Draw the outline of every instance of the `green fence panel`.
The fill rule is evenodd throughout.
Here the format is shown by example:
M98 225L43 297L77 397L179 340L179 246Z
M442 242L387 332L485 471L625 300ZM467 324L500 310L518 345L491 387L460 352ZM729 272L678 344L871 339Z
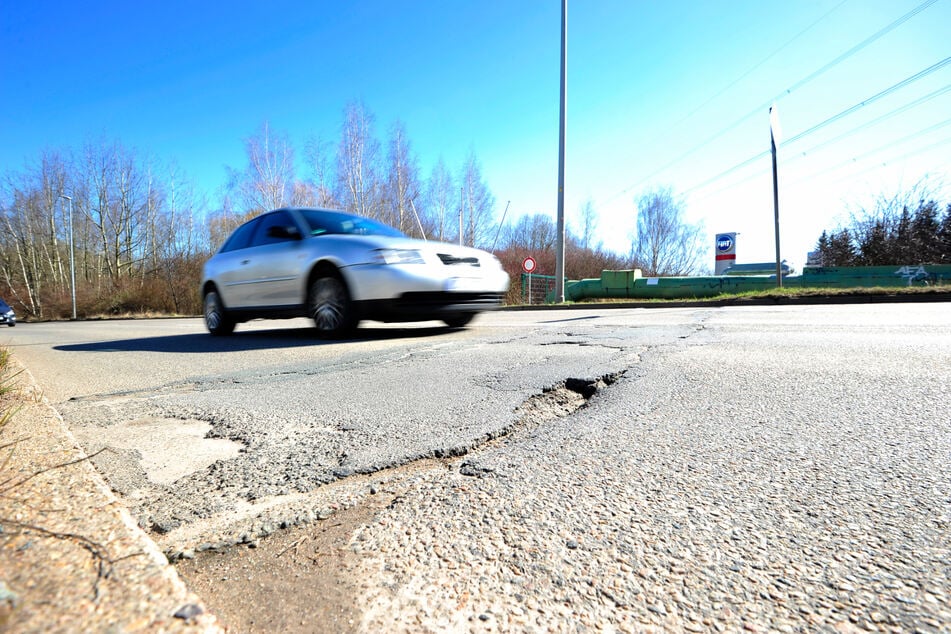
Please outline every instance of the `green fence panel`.
M776 287L776 275L740 275L693 277L642 277L640 271L605 271L600 278L566 282L564 298L568 301L603 298L655 299L697 299L714 297L718 295L767 290ZM951 282L951 265L896 265L871 267L806 267L801 275L784 277L784 286L794 288L870 288L877 287L894 288L908 286L926 286ZM553 292L549 292L545 302L554 303Z

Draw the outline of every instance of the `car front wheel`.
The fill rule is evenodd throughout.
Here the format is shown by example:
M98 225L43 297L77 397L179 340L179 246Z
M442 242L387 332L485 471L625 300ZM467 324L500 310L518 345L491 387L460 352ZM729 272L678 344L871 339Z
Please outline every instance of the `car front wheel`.
M204 298L204 318L206 327L213 336L227 335L233 332L235 327L235 321L228 317L217 291L209 291Z
M352 305L348 291L342 279L334 274L324 273L313 280L310 285L308 299L308 314L313 320L320 336L325 337L339 336L348 332L356 325L353 316Z
M451 328L462 328L472 321L475 316L475 313L461 313L448 316L443 318L444 323Z

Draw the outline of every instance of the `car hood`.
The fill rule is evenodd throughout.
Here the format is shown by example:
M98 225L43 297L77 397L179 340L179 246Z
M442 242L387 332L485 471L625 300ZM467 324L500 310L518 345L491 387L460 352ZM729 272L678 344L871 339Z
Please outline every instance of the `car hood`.
M493 265L500 268L500 263L492 254L480 249L452 244L438 241L429 241L412 238L397 238L386 236L360 235L336 235L313 236L312 240L325 240L332 239L341 243L347 243L352 247L366 249L368 254L377 249L403 249L420 251L426 259L440 258L445 263L446 259L467 260L476 259L482 266Z

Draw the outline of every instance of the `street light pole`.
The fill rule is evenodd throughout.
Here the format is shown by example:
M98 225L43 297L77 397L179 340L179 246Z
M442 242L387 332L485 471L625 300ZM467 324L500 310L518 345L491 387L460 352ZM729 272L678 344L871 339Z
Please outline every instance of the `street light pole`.
M72 309L72 320L77 320L76 297L75 268L74 261L73 217L72 208L72 196L60 195L60 198L68 200L69 206L68 220L69 226L69 244L70 266L71 289Z
M565 302L564 280L565 276L565 223L564 200L565 174L566 116L567 101L566 97L567 85L567 8L568 0L562 0L561 42L560 95L559 147L558 179L556 257L555 284L555 303L561 304Z
M779 203L778 184L777 153L777 144L779 133L779 129L778 113L775 103L770 109L770 138L772 162L773 193L774 211L774 220L776 272L777 287L782 288L783 284L781 260L780 241Z

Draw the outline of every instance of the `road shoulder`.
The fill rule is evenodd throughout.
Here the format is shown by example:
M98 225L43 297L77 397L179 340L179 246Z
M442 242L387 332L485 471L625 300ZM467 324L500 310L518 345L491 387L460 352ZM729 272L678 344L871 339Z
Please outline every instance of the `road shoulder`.
M17 376L22 399L11 420L0 429L0 630L22 632L116 631L133 632L223 632L217 620L187 588L151 539L138 526L92 466L54 409L45 402L27 370Z

